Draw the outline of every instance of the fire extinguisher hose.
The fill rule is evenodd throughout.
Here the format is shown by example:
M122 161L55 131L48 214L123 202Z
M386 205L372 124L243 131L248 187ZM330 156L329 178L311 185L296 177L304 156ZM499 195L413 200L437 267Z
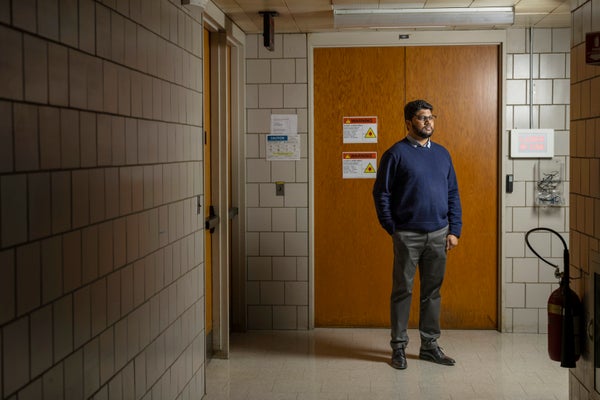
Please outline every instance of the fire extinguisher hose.
M560 278L560 288L563 298L562 314L561 351L561 367L574 368L578 355L576 355L574 317L574 309L571 303L571 291L569 287L570 278L569 273L570 265L568 248L565 240L559 233L549 228L540 227L529 230L525 236L525 240L528 247L538 258L551 266L555 268L555 277ZM563 254L563 272L561 273L558 265L551 263L534 250L529 241L529 235L537 231L547 231L552 233L559 237L564 247Z

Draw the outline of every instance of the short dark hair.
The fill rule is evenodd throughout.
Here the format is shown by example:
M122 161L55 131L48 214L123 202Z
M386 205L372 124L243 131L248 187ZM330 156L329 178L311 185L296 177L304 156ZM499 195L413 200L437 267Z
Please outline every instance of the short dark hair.
M413 118L419 110L425 109L433 111L433 106L425 100L415 100L406 104L404 108L404 114L405 120L409 120Z

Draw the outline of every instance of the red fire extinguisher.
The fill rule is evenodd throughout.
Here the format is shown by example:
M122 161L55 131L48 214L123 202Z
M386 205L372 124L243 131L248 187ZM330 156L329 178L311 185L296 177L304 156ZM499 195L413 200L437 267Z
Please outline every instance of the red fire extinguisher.
M577 295L569 286L570 279L569 272L569 252L565 241L560 234L550 228L535 228L527 232L525 238L528 248L541 260L555 268L555 276L560 279L560 287L551 294L548 300L548 352L551 360L561 362L561 367L574 368L581 354L582 316L582 303ZM548 231L557 235L563 243L564 248L563 255L564 263L563 272L560 272L558 266L547 261L534 250L530 244L528 238L529 234L541 230Z

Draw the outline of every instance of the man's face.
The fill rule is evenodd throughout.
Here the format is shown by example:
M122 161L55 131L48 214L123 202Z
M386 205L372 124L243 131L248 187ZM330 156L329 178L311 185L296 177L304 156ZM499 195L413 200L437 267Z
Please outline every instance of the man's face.
M434 124L435 116L432 115L431 110L421 109L409 120L406 121L408 131L410 135L417 139L428 139L434 132Z

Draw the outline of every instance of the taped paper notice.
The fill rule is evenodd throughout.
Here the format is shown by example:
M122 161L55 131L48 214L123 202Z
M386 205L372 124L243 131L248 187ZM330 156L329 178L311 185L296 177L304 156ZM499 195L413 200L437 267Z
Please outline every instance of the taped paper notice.
M300 160L300 135L267 135L266 146L266 155L267 161L296 160Z

